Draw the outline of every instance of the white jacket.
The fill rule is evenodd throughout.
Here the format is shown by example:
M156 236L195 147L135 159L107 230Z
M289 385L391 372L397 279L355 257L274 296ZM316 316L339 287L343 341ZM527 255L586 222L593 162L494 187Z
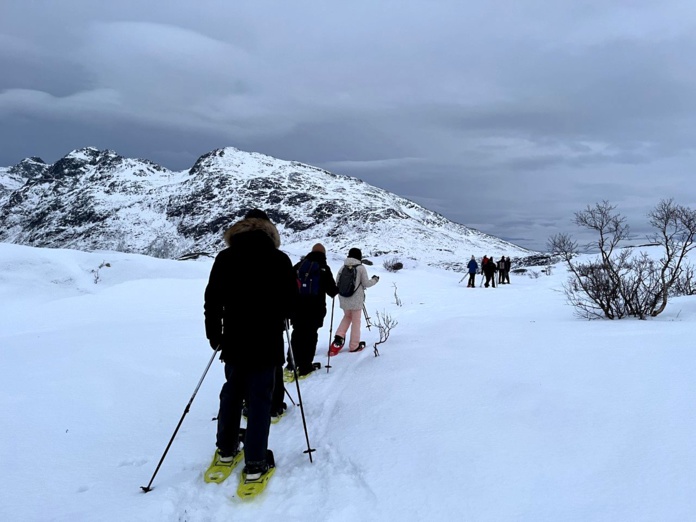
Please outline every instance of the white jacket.
M369 278L366 269L359 260L349 257L344 261L344 265L339 269L336 278L337 282L340 278L341 273L346 266L351 266L356 267L357 272L355 284L357 289L354 294L349 297L339 296L339 300L340 308L344 310L361 310L365 300L365 294L364 289L375 285L378 280Z

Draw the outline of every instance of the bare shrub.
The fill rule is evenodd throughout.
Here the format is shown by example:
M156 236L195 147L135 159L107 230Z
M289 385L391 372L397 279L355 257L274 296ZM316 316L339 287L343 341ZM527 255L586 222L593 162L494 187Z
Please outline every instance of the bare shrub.
M111 267L111 264L105 261L103 261L96 269L92 269L91 272L93 276L93 280L94 284L98 284L101 280L101 277L100 270L105 267Z
M549 247L552 252L560 255L571 273L570 277L564 288L567 299L581 317L619 319L630 315L644 320L648 316L654 317L664 311L669 297L685 289L690 289L693 270L685 261L686 254L696 247L694 240L696 233L696 211L676 204L671 200L662 200L648 215L650 223L657 232L647 237L651 242L662 249L662 257L656 261L644 252L634 253L632 248L620 248L620 243L629 238L629 229L624 217L615 211L616 207L604 201L575 214L574 224L597 233L599 239L587 247L593 247L600 252L595 260L581 263L574 260L581 250L568 234L557 234L549 239Z
M376 312L377 320L375 324L377 326L379 334L379 341L374 344L374 351L375 357L379 356L380 354L377 346L387 341L389 337L391 330L398 325L398 322L391 317L387 312Z
M399 270L403 269L403 265L396 257L385 260L383 263L383 267L389 272L396 272Z

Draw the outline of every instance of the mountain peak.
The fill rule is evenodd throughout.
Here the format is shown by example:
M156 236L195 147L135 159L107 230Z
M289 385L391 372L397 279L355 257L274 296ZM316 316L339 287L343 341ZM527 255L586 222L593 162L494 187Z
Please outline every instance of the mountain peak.
M439 266L460 267L474 254L479 257L484 254L522 256L530 251L454 222L413 202L352 177L336 175L316 167L228 147L214 150L201 156L187 173L174 173L149 161L124 158L113 151L88 147L73 151L52 165L43 164L43 174L29 184L10 188L10 196L0 199L0 240L37 246L65 247L85 250L102 249L141 253L163 257L176 257L190 251L216 252L224 247L222 233L251 208L264 208L283 236L283 244L308 250L319 240L332 252L347 252L350 247L359 246L366 255L399 255Z

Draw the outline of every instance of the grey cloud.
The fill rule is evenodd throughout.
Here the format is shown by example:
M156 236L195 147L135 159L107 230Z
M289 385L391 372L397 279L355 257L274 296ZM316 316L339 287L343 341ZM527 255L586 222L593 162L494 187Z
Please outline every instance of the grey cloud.
M420 202L450 218L508 239L520 238L524 245L541 248L550 231L570 228L572 213L599 199L615 200L638 224L660 198L678 194L686 204L696 202L696 191L689 183L696 130L696 77L691 73L696 37L692 29L696 5L675 1L550 1L436 2L392 0L327 5L303 0L289 4L260 0L224 4L211 0L160 3L129 0L96 6L92 1L37 2L5 0L0 7L0 165L10 165L32 154L50 161L74 148L91 145L157 161L173 169L189 168L199 154L227 145L309 163L364 180Z

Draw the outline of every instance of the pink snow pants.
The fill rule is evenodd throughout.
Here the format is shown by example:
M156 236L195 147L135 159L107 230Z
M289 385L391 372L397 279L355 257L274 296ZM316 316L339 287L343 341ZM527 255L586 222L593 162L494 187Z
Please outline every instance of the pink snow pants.
M344 310L344 316L337 329L336 334L344 338L345 339L349 326L351 331L350 335L349 350L354 351L357 349L360 341L360 334L362 310Z

